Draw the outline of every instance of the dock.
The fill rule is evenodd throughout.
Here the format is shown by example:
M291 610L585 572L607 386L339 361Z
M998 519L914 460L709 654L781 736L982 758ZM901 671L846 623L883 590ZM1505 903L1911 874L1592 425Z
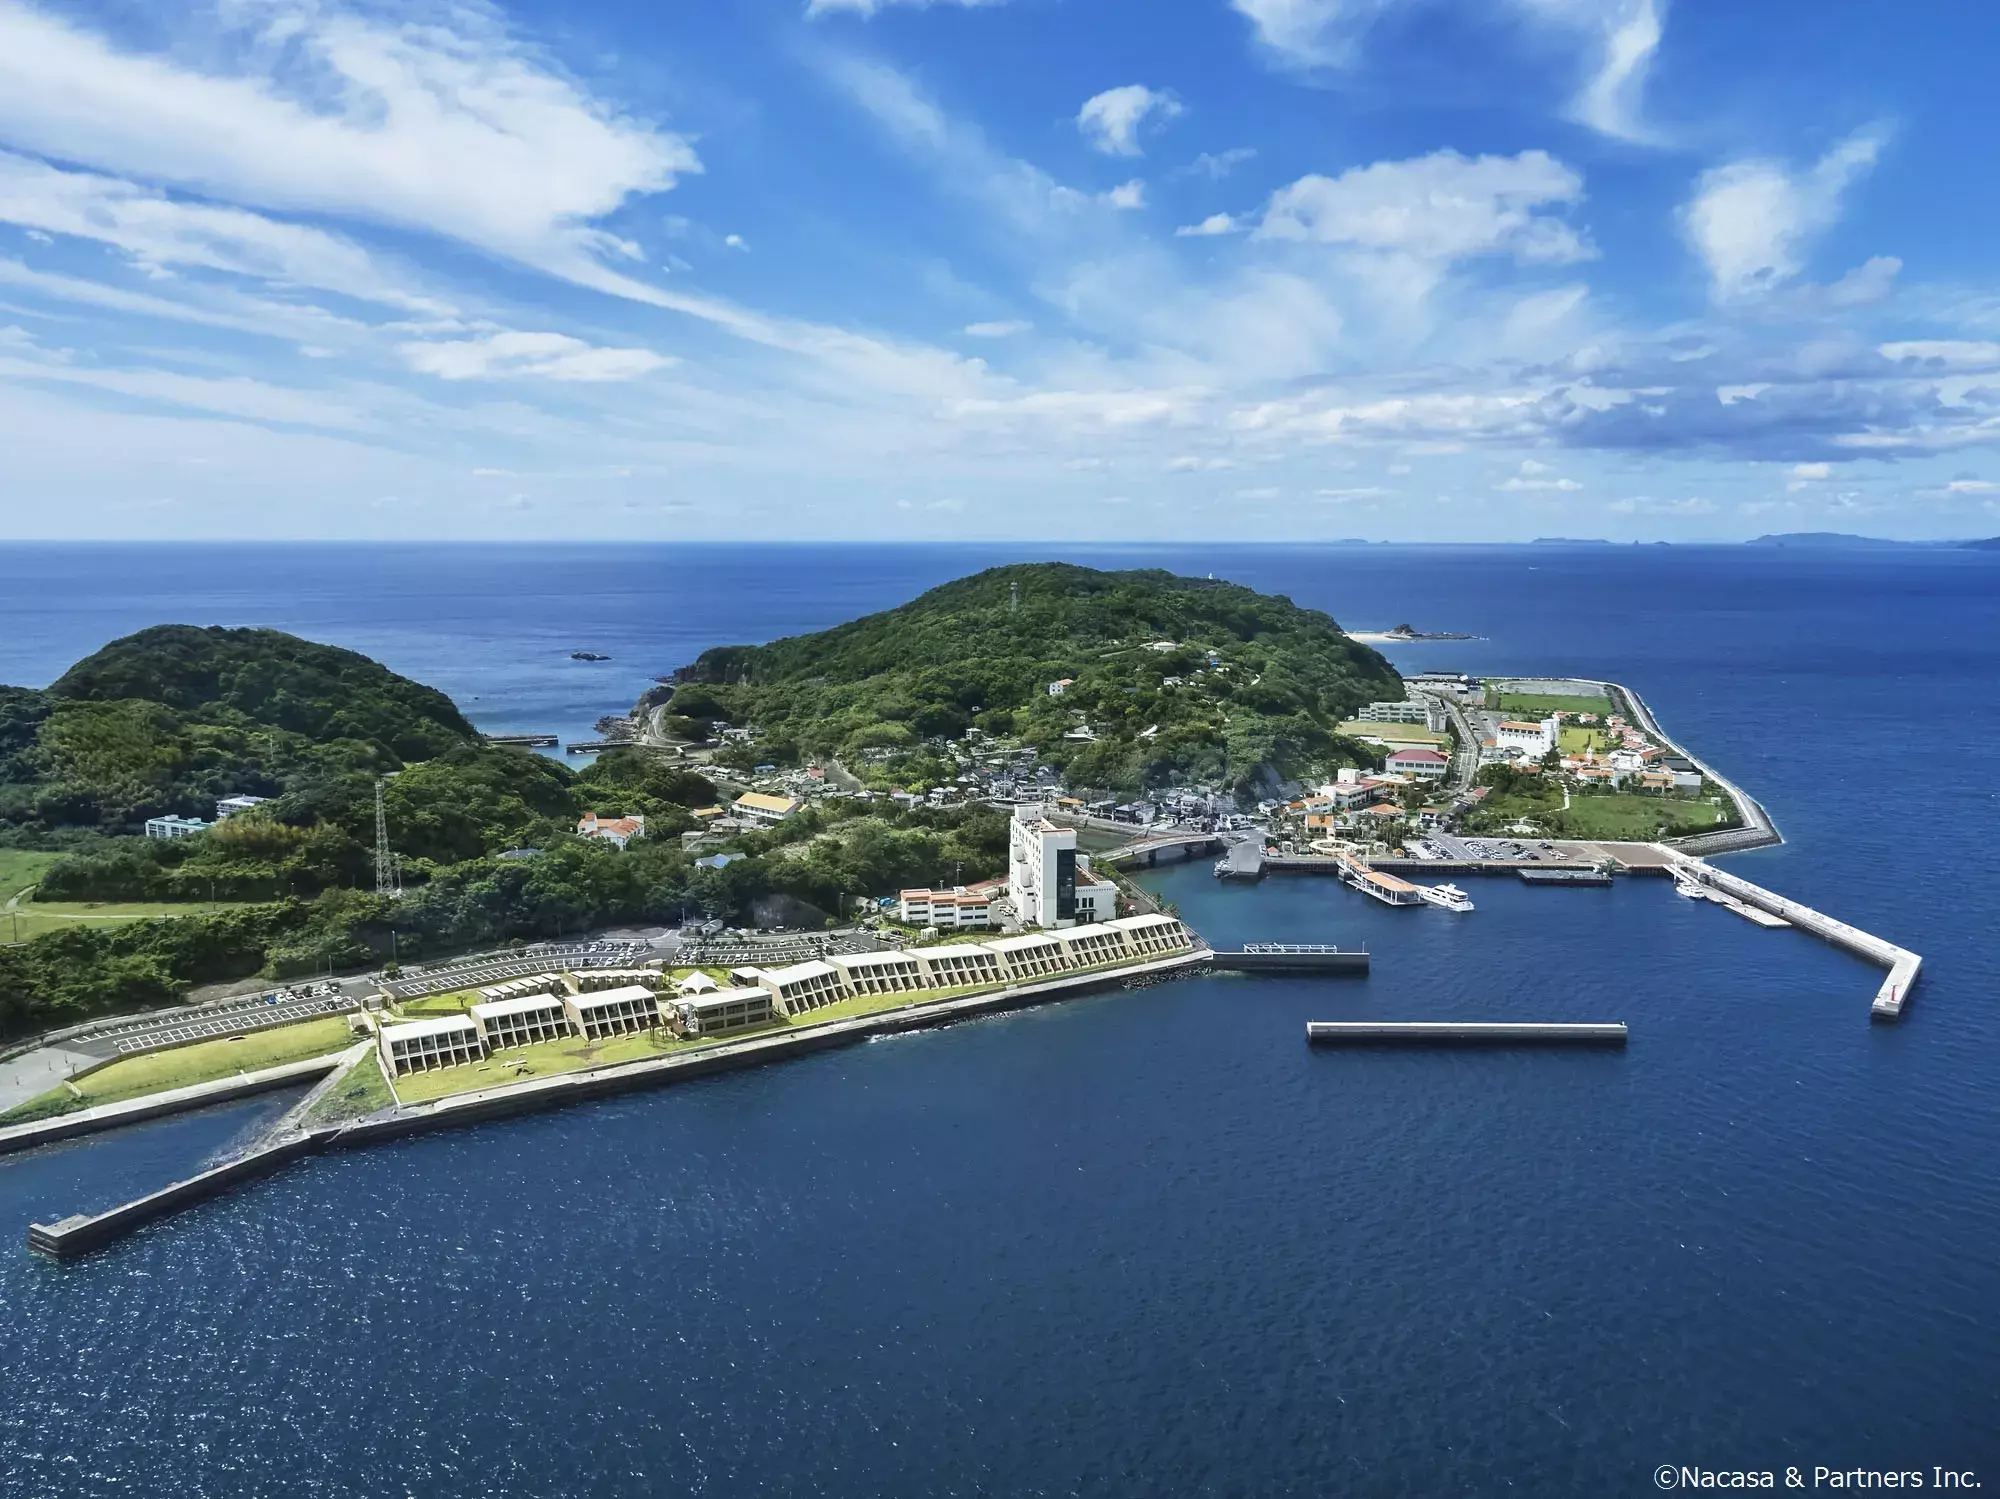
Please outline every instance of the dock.
M543 734L529 733L527 734L495 734L486 736L489 743L496 745L535 748L553 748L559 745L558 735L551 733Z
M1265 856L1262 844L1254 840L1245 840L1230 844L1223 858L1214 865L1214 876L1223 880L1257 881L1263 877Z
M1366 974L1370 968L1370 954L1367 950L1343 949L1326 944L1262 942L1246 943L1237 951L1217 950L1212 953L1210 966L1216 970L1255 973L1323 973Z
M1525 884L1543 886L1610 887L1613 883L1612 875L1601 870L1584 867L1558 868L1524 868L1516 869L1519 880Z
M1423 896L1416 885L1397 876L1371 867L1360 859L1350 855L1341 855L1336 861L1341 867L1335 873L1343 883L1391 906L1416 906L1424 903Z
M1384 1045L1474 1047L1553 1045L1622 1048L1627 1044L1627 1026L1623 1023L1415 1022L1312 1022L1307 1025L1308 1042L1313 1045L1368 1046Z
M1668 868L1679 879L1702 889L1711 902L1724 903L1722 897L1813 934L1889 970L1871 1005L1871 1018L1886 1020L1899 1019L1922 965L1922 956L1712 866L1702 860L1668 849Z

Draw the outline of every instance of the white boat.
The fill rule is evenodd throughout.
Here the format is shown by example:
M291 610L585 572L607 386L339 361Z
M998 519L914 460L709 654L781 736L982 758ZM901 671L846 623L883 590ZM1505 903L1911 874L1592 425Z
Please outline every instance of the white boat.
M1444 909L1461 913L1474 911L1473 903L1464 891L1454 885L1445 884L1431 887L1419 887L1420 894L1426 902Z
M1682 876L1677 876L1675 883L1676 894L1684 898L1700 900L1709 898L1709 891L1697 882Z

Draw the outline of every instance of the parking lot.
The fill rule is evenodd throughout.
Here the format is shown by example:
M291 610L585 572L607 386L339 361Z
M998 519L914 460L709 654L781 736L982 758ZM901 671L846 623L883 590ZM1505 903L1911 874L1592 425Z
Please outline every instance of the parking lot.
M132 1029L115 1038L115 1051L126 1054L224 1037L339 1013L356 1008L354 1002L337 994L274 1004L266 1003L236 1007L224 1012ZM101 1042L108 1038L97 1037L92 1042Z
M650 946L642 942L601 942L575 945L544 945L511 954L489 956L412 973L384 985L398 999L413 999L483 987L516 979L564 969L628 966L650 956Z

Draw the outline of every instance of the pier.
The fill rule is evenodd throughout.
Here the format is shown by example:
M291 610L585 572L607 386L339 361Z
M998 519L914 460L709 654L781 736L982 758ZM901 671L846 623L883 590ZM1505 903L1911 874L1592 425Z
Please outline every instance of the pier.
M1872 1019L1898 1020L1922 965L1921 956L1770 891L1670 848L1667 868L1677 877L1705 890L1712 901L1721 895L1806 931L1889 970L1871 1006Z
M551 733L541 734L530 733L526 734L502 734L485 736L490 744L534 748L553 748L559 745L558 735Z
M1370 968L1370 953L1366 950L1343 950L1331 944L1272 943L1246 943L1237 951L1215 950L1209 965L1216 970L1257 973L1321 973L1366 974Z
M1417 886L1395 875L1372 868L1357 857L1343 854L1334 861L1340 866L1335 872L1341 882L1390 906L1415 906L1423 904L1423 897Z
M1551 1045L1622 1048L1628 1043L1625 1023L1366 1022L1313 1022L1307 1024L1308 1042L1313 1045L1368 1046L1382 1045L1476 1047Z

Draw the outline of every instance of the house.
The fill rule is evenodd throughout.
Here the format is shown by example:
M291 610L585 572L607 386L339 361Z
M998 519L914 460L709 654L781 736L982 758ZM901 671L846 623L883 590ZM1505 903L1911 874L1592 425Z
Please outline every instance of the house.
M1086 968L1117 962L1128 955L1125 932L1104 923L1095 923L1063 930L1056 936L1071 967Z
M747 791L732 804L732 812L755 823L775 824L785 820L798 810L799 802L794 798Z
M771 992L761 987L743 987L660 1000L659 1008L669 1028L675 1034L686 1038L722 1035L770 1024L776 1019Z
M203 820L178 816L162 816L147 820L144 830L146 838L164 840L174 840L192 837L209 830L212 824Z
M848 999L850 995L841 972L825 962L814 960L771 971L761 971L753 981L771 993L777 1009L788 1018Z
M1400 749L1389 756L1385 767L1393 773L1432 779L1442 778L1450 767L1450 757L1436 750L1425 748Z
M1063 696L1074 683L1074 678L1064 678L1049 683L1047 687L1047 695L1052 698Z
M826 960L828 965L838 970L848 990L856 995L910 992L924 987L921 965L913 954L901 951L833 955Z
M1361 815L1383 821L1403 817L1403 809L1393 804L1385 802L1366 808Z
M571 1028L562 1000L552 995L540 994L474 1004L468 1009L488 1053L568 1036Z
M1019 936L999 939L985 945L998 955L1005 966L1009 977L1018 980L1058 974L1068 967L1067 957L1056 937L1039 934L1026 934Z
M642 814L618 818L603 818L593 811L584 815L577 823L578 836L608 841L623 850L631 840L645 835L645 819Z
M1187 930L1178 919L1161 914L1153 914L1116 919L1104 924L1123 933L1129 950L1138 956L1156 956L1183 950L1191 945Z
M899 892L898 919L909 925L947 930L987 928L993 924L992 902L1002 885L998 880L974 886L961 886L946 890L908 889Z
M383 1067L392 1076L472 1063L483 1059L484 1053L478 1024L468 1016L460 1015L382 1026L378 1036L378 1049Z
M954 943L935 947L915 949L912 953L922 969L924 988L943 989L1001 983L1007 977L1001 957L987 946L971 943Z
M655 1028L661 1021L654 991L642 985L634 984L595 992L564 995L561 1001L577 1033L589 1040Z
M221 821L236 813L249 811L260 805L265 804L270 798L247 795L238 795L219 800L216 804L216 820Z

